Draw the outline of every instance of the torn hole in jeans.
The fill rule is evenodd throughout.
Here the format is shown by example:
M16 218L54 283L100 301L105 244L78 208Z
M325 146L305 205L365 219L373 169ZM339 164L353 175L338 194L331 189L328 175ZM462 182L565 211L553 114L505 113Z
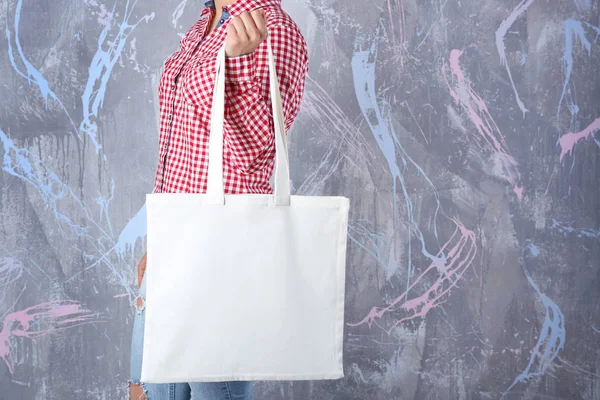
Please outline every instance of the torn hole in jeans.
M149 400L147 396L147 390L143 382L129 380L129 399L132 400Z
M135 306L138 313L140 313L144 310L145 306L145 300L142 296L138 296L134 301Z

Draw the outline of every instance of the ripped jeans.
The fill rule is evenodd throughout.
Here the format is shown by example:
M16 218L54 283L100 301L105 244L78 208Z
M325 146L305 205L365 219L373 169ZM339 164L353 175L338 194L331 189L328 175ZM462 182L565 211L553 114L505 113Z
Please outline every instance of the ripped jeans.
M144 275L139 292L142 304L138 305L136 298L136 311L132 336L130 367L130 378L129 382L135 384L141 384L146 400L189 400L192 398L195 400L253 400L253 381L209 382L200 382L155 384L140 382L142 358L144 326L145 318L145 304L146 280Z

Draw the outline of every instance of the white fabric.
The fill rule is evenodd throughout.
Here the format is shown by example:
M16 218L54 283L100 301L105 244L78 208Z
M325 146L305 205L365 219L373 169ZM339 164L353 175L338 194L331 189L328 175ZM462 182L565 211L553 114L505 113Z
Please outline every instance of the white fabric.
M207 193L147 193L147 226L146 313L141 381L151 383L249 380L303 380L343 378L343 337L346 251L349 199L341 196L290 196L289 166L280 95L271 46L268 38L270 84L276 137L275 194L224 194L222 164L224 101L224 46L218 54L209 148L209 172Z

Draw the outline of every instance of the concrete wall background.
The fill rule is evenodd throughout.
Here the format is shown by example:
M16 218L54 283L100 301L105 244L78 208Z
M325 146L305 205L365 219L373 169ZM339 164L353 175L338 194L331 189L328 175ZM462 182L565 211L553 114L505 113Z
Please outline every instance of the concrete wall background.
M343 194L352 198L347 285L345 349L346 378L338 381L306 382L258 382L258 399L600 399L599 132L599 6L597 0L477 0L284 1L283 5L303 29L310 49L311 66L302 110L290 134L293 184L299 194ZM0 10L0 297L0 399L126 399L136 265L145 248L144 195L151 191L157 160L158 139L155 90L163 60L178 47L178 38L198 17L203 1L2 0ZM374 318L373 308L385 309Z

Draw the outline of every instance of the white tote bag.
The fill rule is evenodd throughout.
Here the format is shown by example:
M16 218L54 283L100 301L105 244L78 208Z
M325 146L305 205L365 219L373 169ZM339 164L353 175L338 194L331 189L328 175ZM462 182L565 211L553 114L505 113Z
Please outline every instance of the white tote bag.
M219 50L211 119L207 193L147 193L147 228L146 311L141 381L151 383L251 380L300 380L337 379L343 377L343 337L346 251L349 199L341 196L290 196L289 166L280 95L270 41L267 35L270 86L276 139L274 194L224 194L222 158L223 147L225 47Z

